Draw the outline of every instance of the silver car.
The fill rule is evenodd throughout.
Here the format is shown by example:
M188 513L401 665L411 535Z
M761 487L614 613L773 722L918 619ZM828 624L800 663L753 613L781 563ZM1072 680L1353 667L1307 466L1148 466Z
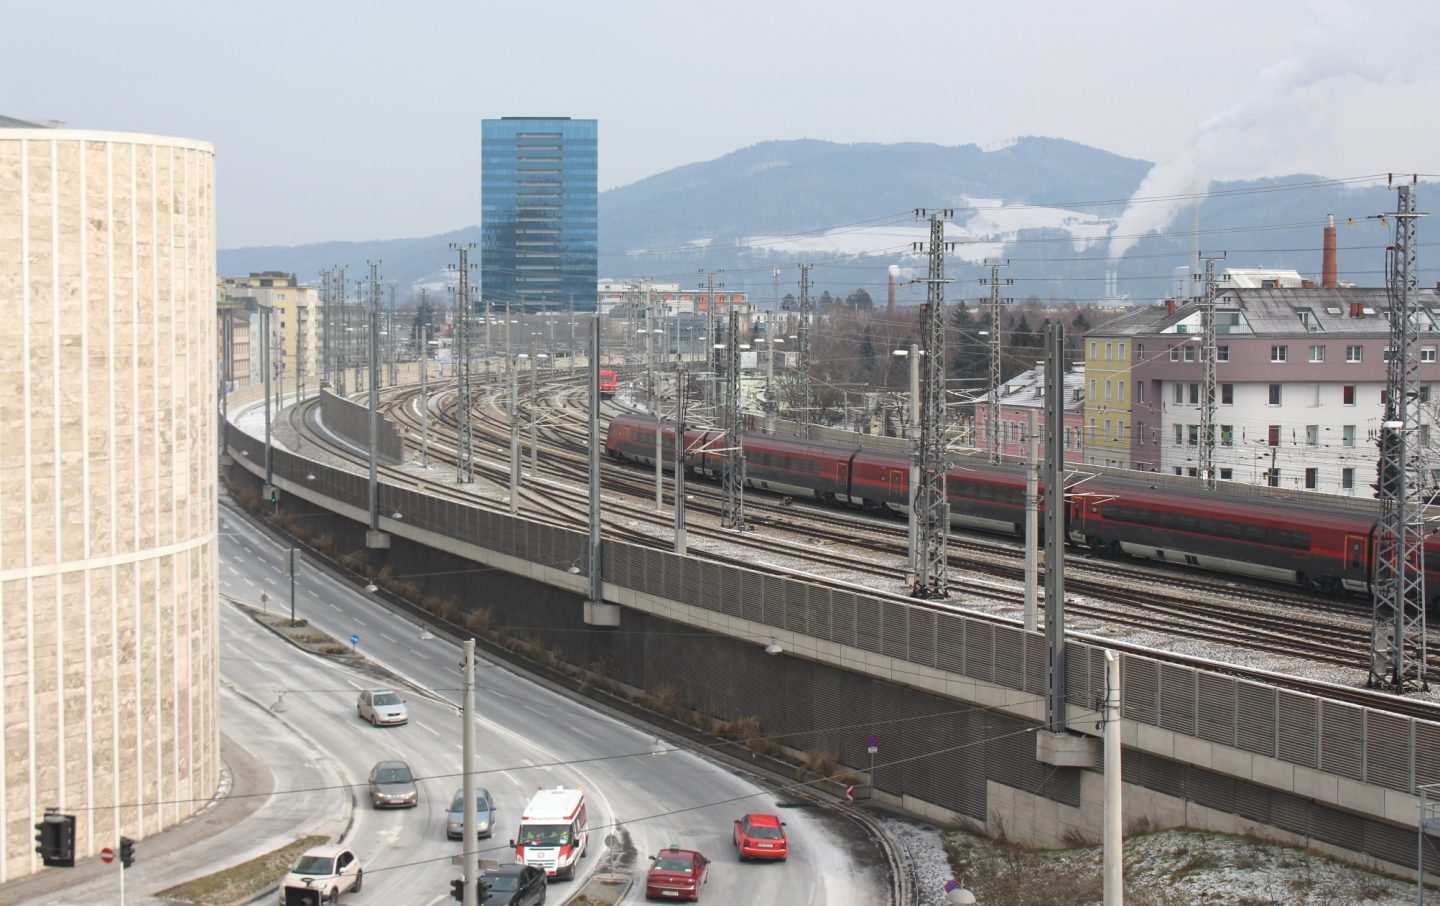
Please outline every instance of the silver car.
M408 710L405 700L392 690L386 689L368 689L360 692L357 702L357 713L360 718L368 721L374 726L404 724L408 722Z
M381 761L373 767L369 777L369 790L373 808L397 808L414 807L418 805L418 791L413 774L408 764L402 761Z
M478 837L488 838L492 835L495 809L493 802L487 789L477 788L475 792L475 825ZM454 793L449 809L447 824L447 835L449 839L459 839L463 837L464 829L464 793L462 788Z

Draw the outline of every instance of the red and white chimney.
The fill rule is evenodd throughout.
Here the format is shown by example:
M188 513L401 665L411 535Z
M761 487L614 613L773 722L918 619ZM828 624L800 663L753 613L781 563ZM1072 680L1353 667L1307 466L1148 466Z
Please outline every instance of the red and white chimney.
M1324 233L1321 284L1322 288L1338 288L1337 234L1333 214L1328 214Z

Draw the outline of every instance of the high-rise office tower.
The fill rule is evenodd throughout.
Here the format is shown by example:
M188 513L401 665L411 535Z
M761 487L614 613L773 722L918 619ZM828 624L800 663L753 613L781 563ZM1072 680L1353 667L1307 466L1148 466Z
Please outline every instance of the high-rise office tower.
M515 311L594 310L597 281L597 121L559 117L505 117L482 121L482 219L481 294L486 301Z

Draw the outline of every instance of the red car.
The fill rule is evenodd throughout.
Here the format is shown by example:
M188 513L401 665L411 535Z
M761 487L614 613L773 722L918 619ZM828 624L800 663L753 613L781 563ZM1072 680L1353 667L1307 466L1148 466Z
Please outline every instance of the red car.
M707 880L709 860L697 851L685 850L674 845L651 857L652 864L646 877L646 899L679 899L698 900L701 888Z
M733 842L741 860L752 858L784 860L788 857L788 843L783 822L773 815L765 814L749 814L734 822Z

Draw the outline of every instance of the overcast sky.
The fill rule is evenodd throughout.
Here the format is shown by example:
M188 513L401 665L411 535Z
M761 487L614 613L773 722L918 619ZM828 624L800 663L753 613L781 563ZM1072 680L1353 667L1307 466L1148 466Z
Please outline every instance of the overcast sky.
M479 223L480 120L507 115L564 115L599 119L601 190L769 139L996 144L1023 134L1063 137L1121 154L1169 164L1150 187L1156 192L1211 179L1308 172L1337 177L1396 171L1440 174L1440 7L1432 0L1211 0L1207 4L1155 1L912 0L896 5L863 0L727 0L579 0L397 3L365 0L46 2L7 7L5 52L0 55L0 115L61 120L75 127L157 133L211 141L216 149L221 247L422 236Z

